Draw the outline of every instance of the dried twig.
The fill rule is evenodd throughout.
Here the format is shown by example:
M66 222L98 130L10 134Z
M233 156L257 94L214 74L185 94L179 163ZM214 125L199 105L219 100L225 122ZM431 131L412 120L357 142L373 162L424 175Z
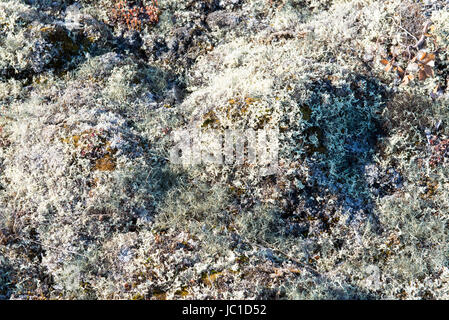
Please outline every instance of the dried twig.
M429 19L424 25L424 27L422 33L422 34L419 40L417 39L416 45L412 46L419 50L422 45L424 44L427 32L430 27L432 23Z
M256 242L252 241L245 237L240 234L235 230L235 231L238 235L240 237L252 245L255 246L259 247L263 249L270 249L281 254L291 261L304 268L316 276L321 277L323 276L315 269L309 265L298 260L281 250L272 246L268 243L265 241L261 239L257 239Z
M263 41L266 44L270 44L273 40L282 38L287 39L291 39L296 37L301 38L302 38L308 33L306 32L301 32L297 33L291 30L282 30L284 31L280 31L272 33Z

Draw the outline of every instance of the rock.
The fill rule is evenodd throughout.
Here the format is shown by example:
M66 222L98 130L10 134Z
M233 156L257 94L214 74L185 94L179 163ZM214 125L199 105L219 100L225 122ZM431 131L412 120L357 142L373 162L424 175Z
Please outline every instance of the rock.
M222 10L220 11L216 11L211 13L207 15L206 21L209 27L214 28L233 28L237 26L240 22L241 20L239 16L238 16L234 13Z

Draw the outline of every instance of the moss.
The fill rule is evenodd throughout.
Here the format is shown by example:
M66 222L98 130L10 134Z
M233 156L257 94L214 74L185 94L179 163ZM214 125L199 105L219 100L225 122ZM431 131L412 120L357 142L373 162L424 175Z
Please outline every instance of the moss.
M177 291L176 290L175 295L181 296L179 297L184 298L188 296L189 295L189 291L186 289L182 289Z
M203 128L210 127L208 126L218 125L220 122L218 118L216 116L214 111L212 109L211 111L207 113L202 117L205 118L205 119L201 126Z
M50 42L50 43L59 45L62 51L62 55L69 58L74 55L80 50L80 46L71 39L65 30L59 27L49 26L51 27L44 27L39 30L42 34L44 38Z
M220 277L224 274L215 270L211 270L213 271L203 273L201 276L201 280L205 285L209 286L213 286L218 279Z
M167 296L166 292L161 289L156 289L158 288L151 290L150 295L149 293L150 298L154 298L156 300L167 300Z

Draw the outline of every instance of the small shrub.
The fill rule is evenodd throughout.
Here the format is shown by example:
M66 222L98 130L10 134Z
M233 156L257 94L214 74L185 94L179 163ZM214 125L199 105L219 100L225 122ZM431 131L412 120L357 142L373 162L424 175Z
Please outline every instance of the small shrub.
M150 5L148 5L143 2L132 6L127 0L120 0L115 2L114 7L111 11L111 20L115 23L126 26L127 29L140 31L144 25L149 24L154 24L158 22L158 18L160 11L158 8L157 0L152 0Z

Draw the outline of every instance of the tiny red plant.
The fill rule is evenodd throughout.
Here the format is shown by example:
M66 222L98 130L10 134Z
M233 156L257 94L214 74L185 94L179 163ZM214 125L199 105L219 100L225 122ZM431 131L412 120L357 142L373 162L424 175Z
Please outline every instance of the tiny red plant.
M440 138L436 136L432 136L430 137L429 138L429 142L431 154L429 161L429 164L433 167L443 162L444 162L445 158L449 157L449 139L440 139Z
M159 18L160 10L159 11L157 0L151 0L151 4L145 4L144 2L140 2L140 4L130 5L127 0L115 0L115 4L111 11L110 15L111 21L115 23L120 24L131 30L141 31L144 25L153 24L157 23Z

